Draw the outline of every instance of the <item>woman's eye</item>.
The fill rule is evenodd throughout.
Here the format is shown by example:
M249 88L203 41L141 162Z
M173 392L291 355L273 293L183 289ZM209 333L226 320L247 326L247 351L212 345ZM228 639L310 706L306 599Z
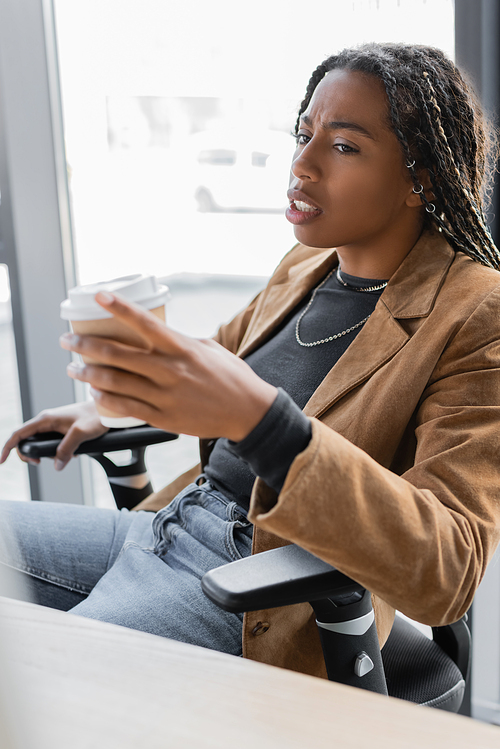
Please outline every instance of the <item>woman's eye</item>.
M333 148L344 154L357 153L358 149L345 143L334 143ZM296 142L297 146L303 146L308 144L311 140L312 136L302 133L292 134Z
M308 136L302 133L297 133L299 134L294 134L294 137L297 145L306 145L310 140L310 136Z
M357 149L344 143L338 143L333 146L337 149L342 153L358 153Z

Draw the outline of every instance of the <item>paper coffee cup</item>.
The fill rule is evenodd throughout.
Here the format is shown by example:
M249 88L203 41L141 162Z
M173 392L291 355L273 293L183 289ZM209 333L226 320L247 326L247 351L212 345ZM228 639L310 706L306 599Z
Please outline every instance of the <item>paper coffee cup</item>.
M144 347L144 341L140 336L109 313L95 301L95 295L101 291L116 293L129 302L133 302L149 310L165 323L165 306L169 293L168 287L160 284L154 276L135 274L97 283L75 287L69 290L68 297L61 305L61 318L69 321L73 331L77 334L90 335L107 338L138 347ZM95 402L103 426L121 428L143 425L144 421L131 417L124 417L103 408ZM98 363L87 357L82 357L85 363Z

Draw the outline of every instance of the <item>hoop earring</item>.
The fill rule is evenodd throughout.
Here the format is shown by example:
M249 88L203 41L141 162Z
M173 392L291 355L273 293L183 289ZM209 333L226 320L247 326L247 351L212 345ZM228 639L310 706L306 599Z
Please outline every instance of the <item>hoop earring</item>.
M420 189L416 190L414 185L413 189L413 193L418 194L424 193L423 192L424 188L423 187L420 183L419 186Z
M414 159L413 162L410 164L406 163L406 167L409 169L413 168L414 167L416 162L415 161Z
M426 204L425 209L427 213L432 214L435 212L436 208L434 204L431 203L427 206Z

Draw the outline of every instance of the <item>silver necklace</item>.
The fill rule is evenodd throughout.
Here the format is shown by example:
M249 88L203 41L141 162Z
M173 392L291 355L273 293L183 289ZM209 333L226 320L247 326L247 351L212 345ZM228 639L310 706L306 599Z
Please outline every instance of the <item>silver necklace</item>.
M340 266L338 266L336 272L336 277L339 282L344 286L352 290L360 292L371 292L378 291L383 289L387 286L388 282L387 280L379 285L367 287L359 287L353 286L344 281L341 276L340 271Z
M335 271L335 268L327 276L314 290L312 294L309 302L297 320L295 328L295 336L298 344L303 347L311 347L323 344L337 339L355 330L365 324L368 319L370 318L371 314L366 317L362 320L354 325L340 332L323 339L312 342L305 342L300 339L300 323L312 305L317 293L321 288L329 279ZM368 292L381 290L386 287L388 282L385 282L377 286L367 287L354 287L345 282L341 277L339 267L337 267L336 272L337 280L344 286L356 291L364 292Z

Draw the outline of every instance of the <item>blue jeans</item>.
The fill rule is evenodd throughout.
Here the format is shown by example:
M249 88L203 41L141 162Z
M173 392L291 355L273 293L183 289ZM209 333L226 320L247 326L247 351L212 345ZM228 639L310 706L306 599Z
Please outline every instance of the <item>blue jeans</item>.
M112 623L236 655L241 655L242 615L222 611L202 593L200 579L208 570L250 554L253 526L246 520L245 511L206 483L200 486L192 484L180 493L169 506L157 513L122 511L46 502L0 502L0 562L23 578L29 575L34 601L90 618Z

